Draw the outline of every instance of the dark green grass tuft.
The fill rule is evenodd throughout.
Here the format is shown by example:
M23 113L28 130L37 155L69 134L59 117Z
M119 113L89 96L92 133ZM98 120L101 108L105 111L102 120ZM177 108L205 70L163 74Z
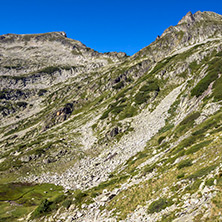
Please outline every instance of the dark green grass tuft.
M182 161L178 164L177 168L180 169L187 167L192 166L192 160L188 159Z
M159 212L167 207L172 205L173 204L172 201L165 198L161 198L157 200L153 202L152 202L148 208L148 213L152 213Z

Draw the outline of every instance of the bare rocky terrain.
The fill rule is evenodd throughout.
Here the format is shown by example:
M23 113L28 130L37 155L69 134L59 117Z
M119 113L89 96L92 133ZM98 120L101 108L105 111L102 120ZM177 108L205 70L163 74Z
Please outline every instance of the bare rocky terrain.
M222 16L212 12L198 12L194 14L190 12L182 18L176 26L171 26L151 44L132 56L128 56L121 52L100 53L75 40L69 39L64 32L25 35L7 34L0 36L0 195L0 221L152 221L222 221L222 203L222 126L222 102Z

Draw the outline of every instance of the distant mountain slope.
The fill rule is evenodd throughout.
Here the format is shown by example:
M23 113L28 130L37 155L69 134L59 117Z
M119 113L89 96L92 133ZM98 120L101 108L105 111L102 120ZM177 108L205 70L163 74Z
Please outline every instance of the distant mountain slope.
M222 63L222 16L212 12L198 12L194 14L190 12L182 18L176 26L169 28L151 44L130 57L123 53L99 53L87 47L78 41L67 38L64 32L24 35L8 34L0 36L0 206L0 220L5 221L158 221L221 221L222 159L221 109Z

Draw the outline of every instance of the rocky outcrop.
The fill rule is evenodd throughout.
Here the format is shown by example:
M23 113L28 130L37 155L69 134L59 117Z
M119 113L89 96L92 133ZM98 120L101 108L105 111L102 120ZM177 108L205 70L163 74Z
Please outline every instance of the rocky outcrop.
M59 123L61 123L68 119L69 117L72 113L74 109L74 104L72 103L66 103L64 107L57 110L47 118L45 125L43 130L45 130L52 127L53 126Z

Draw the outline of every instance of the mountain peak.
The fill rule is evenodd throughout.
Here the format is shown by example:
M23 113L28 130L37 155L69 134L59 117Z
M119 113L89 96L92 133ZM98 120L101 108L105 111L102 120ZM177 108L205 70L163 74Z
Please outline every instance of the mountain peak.
M194 22L198 22L202 20L211 21L222 21L222 17L221 15L214 12L208 11L200 12L202 11L197 11L196 13L192 14L193 13L189 11L178 23L178 25L185 24L183 23L189 24L193 24Z
M188 24L195 22L195 19L192 13L190 11L179 21L178 25L185 23L189 23Z

